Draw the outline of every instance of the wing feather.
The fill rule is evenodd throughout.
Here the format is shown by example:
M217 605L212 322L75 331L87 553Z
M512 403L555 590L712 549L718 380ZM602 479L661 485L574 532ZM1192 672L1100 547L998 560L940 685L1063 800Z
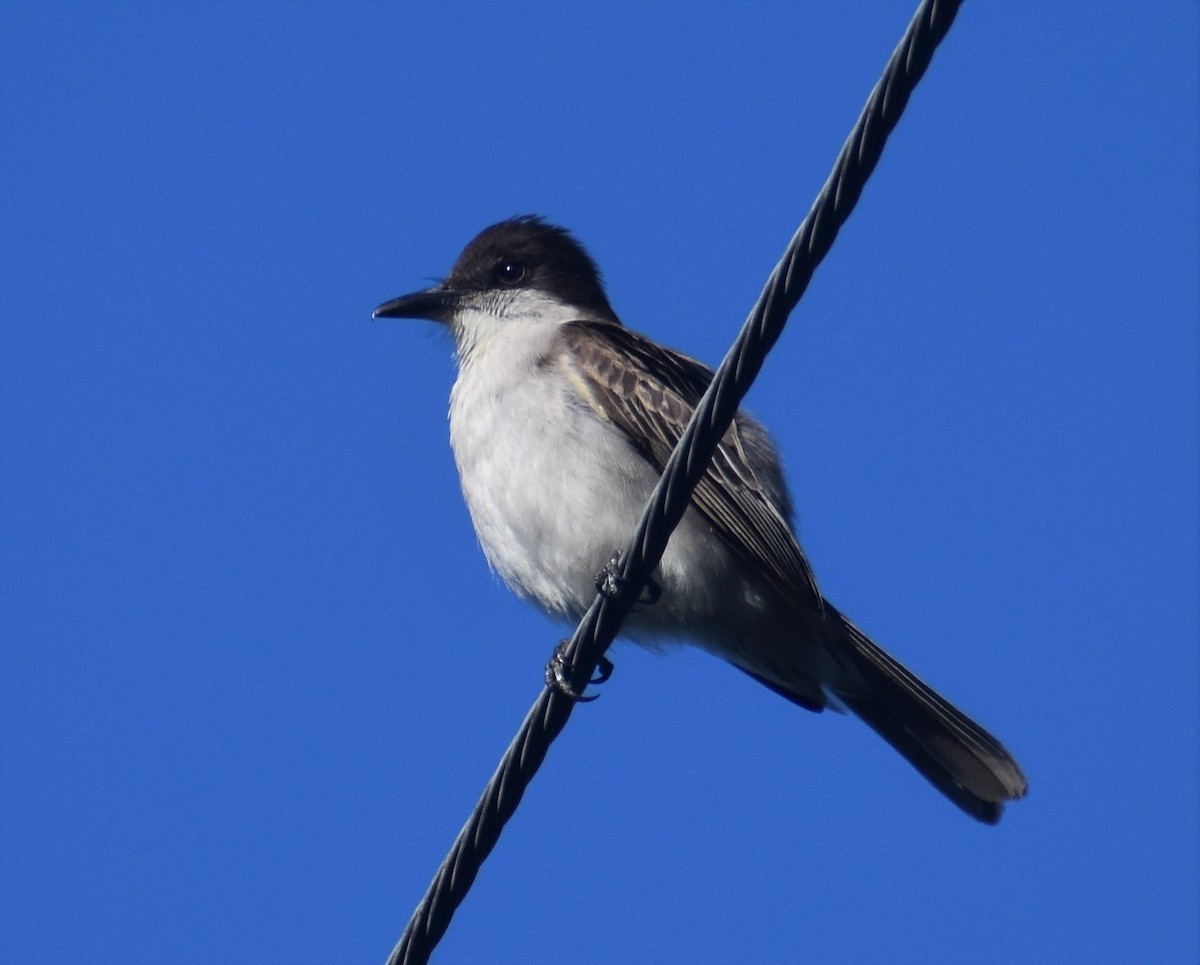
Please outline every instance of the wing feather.
M696 360L660 346L617 324L581 319L564 324L560 329L585 398L600 417L614 424L629 436L633 447L660 473L713 377L712 371ZM788 523L790 508L780 479L774 499L752 464L746 437L752 431L765 436L765 430L753 425L748 416L738 413L691 498L694 506L732 550L760 572L793 605L823 606L815 580Z

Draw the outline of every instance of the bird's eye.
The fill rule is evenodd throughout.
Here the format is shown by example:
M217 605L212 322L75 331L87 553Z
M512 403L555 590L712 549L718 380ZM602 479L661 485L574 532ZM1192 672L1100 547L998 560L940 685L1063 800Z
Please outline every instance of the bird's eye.
M501 261L494 267L493 274L497 283L506 286L514 286L518 284L526 277L527 271L525 265L514 261Z

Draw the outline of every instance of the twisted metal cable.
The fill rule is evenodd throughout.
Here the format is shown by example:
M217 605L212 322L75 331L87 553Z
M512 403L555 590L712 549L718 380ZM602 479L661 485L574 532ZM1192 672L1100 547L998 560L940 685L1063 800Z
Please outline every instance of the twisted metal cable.
M628 549L621 557L620 574L611 593L599 593L563 651L563 663L572 688L582 691L659 560L715 450L815 271L854 207L912 93L953 22L962 0L923 0L871 94L818 197L772 273L742 329L696 409L651 496ZM547 753L575 706L575 701L547 685L534 704L390 956L387 965L420 965L428 960Z

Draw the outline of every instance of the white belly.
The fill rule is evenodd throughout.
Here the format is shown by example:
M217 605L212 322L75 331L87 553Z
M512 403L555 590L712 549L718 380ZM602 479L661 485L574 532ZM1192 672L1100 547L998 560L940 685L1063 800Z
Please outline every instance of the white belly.
M491 566L515 592L551 613L576 621L596 596L596 577L616 552L625 550L658 475L616 429L596 415L580 398L560 361L528 366L485 366L486 376L467 360L462 366L450 400L451 443L477 536ZM727 655L741 647L730 636L766 630L769 590L746 578L727 547L698 513L691 509L672 538L654 579L663 590L659 601L630 615L625 632L640 642L683 637Z

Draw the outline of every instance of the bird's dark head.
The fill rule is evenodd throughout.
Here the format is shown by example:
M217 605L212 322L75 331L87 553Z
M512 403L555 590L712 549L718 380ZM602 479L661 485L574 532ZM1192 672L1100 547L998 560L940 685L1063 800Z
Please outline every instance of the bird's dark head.
M419 317L448 322L466 305L494 307L498 312L506 306L528 306L541 301L571 308L581 318L618 322L605 294L597 266L583 247L566 229L548 223L538 216L527 215L503 221L486 228L467 245L444 280L435 287L385 303L375 310L374 317Z

